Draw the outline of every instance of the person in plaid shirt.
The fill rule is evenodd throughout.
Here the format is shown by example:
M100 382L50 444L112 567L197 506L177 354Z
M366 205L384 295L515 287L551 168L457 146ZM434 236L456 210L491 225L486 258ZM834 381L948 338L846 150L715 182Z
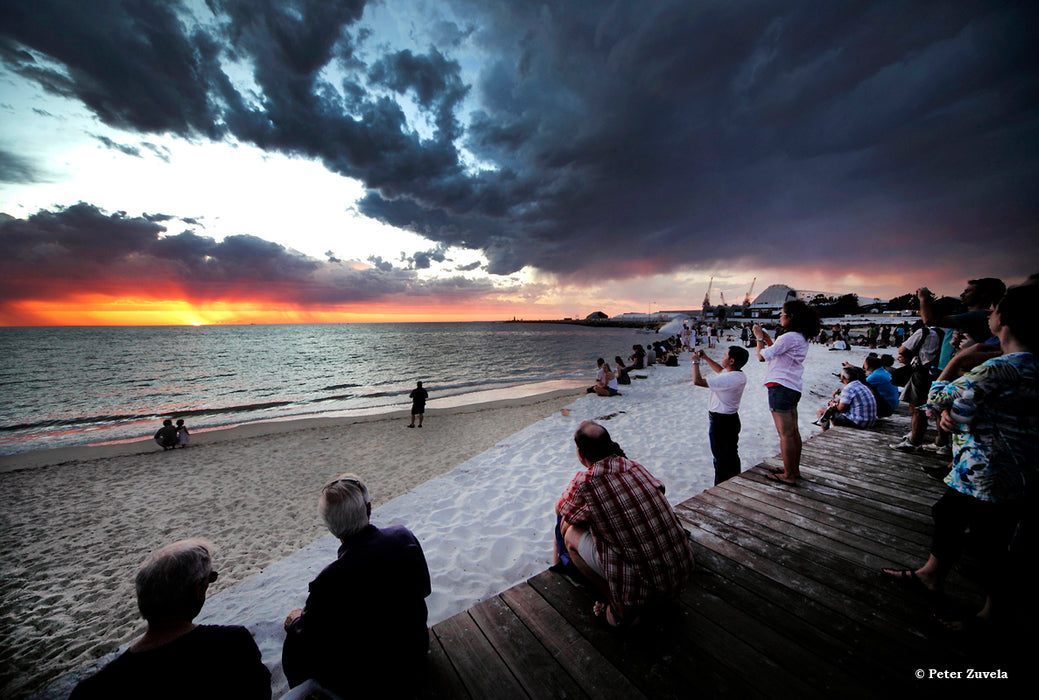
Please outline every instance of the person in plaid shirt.
M628 459L603 426L587 420L574 433L578 459L586 469L576 475L557 504L560 532L573 563L607 598L607 603L596 603L595 615L605 613L609 625L618 626L635 622L640 610L653 603L674 599L690 578L694 564L691 544L674 511L664 496L665 487L642 466Z

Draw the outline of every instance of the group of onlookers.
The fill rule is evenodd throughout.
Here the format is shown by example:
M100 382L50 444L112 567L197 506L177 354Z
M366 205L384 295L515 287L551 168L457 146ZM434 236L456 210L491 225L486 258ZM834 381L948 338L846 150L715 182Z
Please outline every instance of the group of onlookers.
M927 288L919 290L923 326L904 341L898 354L911 370L902 399L911 405L913 430L897 449L918 452L928 412L936 417L939 438L951 439L952 464L944 480L949 488L933 508L934 532L928 561L916 569L883 569L884 574L935 599L969 535L979 542L986 600L973 625L1010 613L1013 555L1034 527L1039 460L1039 374L1034 352L1039 345L1039 284L1023 285L1005 291L988 280L971 280L962 297L969 311L945 317L934 311ZM322 488L317 510L341 544L337 558L312 581L306 606L288 614L282 661L294 698L377 694L395 697L413 694L421 686L428 645L425 598L430 592L429 572L419 542L406 527L377 528L370 523L371 505L367 489L357 476L347 473ZM691 541L665 497L665 485L626 454L601 425L586 420L573 435L581 467L556 504L556 565L583 576L603 597L592 610L614 626L627 626L675 598L690 578L694 564ZM213 580L211 544L189 539L160 549L142 566L136 581L138 603L148 630L120 657L75 689L72 700L95 697L270 697L270 675L250 634L242 628L193 625ZM764 363L769 405L779 437L783 466L765 475L772 481L796 487L800 480L801 437L796 422L808 341L819 333L819 316L801 301L784 304L776 338L756 324L752 328L758 360ZM750 357L746 349L732 345L719 363L696 350L693 361L693 384L710 389L709 432L717 483L738 474L739 406L746 380L741 369ZM819 421L865 429L898 404L891 358L870 353L861 368L845 363L840 375L841 386ZM617 359L618 369L644 369L650 351L635 345L629 368ZM945 338L935 327L960 331L959 346L943 358ZM617 376L602 358L598 362L606 388ZM713 369L713 376L701 375L701 362Z

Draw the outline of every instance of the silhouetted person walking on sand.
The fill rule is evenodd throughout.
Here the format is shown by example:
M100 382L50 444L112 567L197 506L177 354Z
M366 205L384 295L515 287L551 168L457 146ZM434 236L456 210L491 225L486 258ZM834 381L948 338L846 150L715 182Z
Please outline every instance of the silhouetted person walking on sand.
M419 428L421 428L423 423L425 403L428 397L428 392L424 389L421 381L418 381L416 387L409 395L413 402L411 413L411 422L408 427L414 429L417 418Z

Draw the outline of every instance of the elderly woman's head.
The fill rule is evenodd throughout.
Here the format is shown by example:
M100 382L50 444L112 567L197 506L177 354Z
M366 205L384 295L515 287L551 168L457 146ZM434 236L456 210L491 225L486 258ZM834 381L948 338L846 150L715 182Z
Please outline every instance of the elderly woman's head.
M212 544L203 539L187 539L170 544L154 552L142 565L138 572L135 582L138 604L142 617L150 623L166 620L192 620L198 613L203 605L208 584L215 580L216 575L212 568Z
M370 515L370 497L366 486L355 474L349 473L342 475L323 488L318 505L319 513L330 531L339 539L343 539L358 532L368 524Z

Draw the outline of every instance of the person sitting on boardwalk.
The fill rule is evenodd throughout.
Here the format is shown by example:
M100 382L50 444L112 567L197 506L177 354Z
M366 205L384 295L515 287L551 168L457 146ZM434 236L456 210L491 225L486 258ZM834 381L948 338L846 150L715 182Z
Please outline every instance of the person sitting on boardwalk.
M829 429L831 421L837 425L856 428L870 428L875 424L877 417L877 403L873 392L865 383L866 377L864 369L852 366L844 366L841 372L841 381L844 386L839 395L830 401L827 407L818 409L818 420L814 422L825 430Z
M201 539L189 539L170 544L153 553L141 567L136 577L136 594L140 613L147 622L147 631L122 654L95 675L80 682L70 696L71 700L127 698L271 698L271 674L261 661L260 651L248 630L240 626L195 625L192 621L202 609L209 584L217 579L211 561L212 545Z
M863 368L867 374L866 381L882 399L877 405L877 417L886 417L892 415L897 408L899 401L899 389L892 383L890 374L884 365L884 361L881 357L871 354L864 359Z
M1022 286L1009 289L988 320L991 331L998 336L1004 355L989 360L952 382L938 381L931 387L926 408L941 413L942 426L952 434L954 465L944 481L949 488L932 508L934 528L928 561L920 569L883 569L884 573L900 582L933 594L942 592L945 579L962 552L968 535L977 542L978 571L982 572L986 601L977 617L980 622L992 621L995 615L1011 621L1010 588L1014 580L1028 580L1023 571L1018 577L1011 570L1011 548L1020 519L1034 517L1039 477L1039 365L1034 354L1039 345L1039 329L1033 316L1039 305L1039 286ZM967 623L949 623L954 630Z
M688 537L664 494L665 486L639 464L628 459L603 426L587 420L580 425L574 436L578 459L585 469L576 475L556 505L556 512L561 519L559 528L571 560L606 598L607 603L596 603L596 615L605 613L608 624L619 626L633 623L648 605L673 599L690 579L694 567L693 553Z
M427 610L425 599L431 592L429 572L420 543L412 532L402 526L380 529L370 524L371 503L365 484L354 474L345 474L323 487L317 508L328 529L342 542L337 557L310 584L305 608L292 610L285 621L286 637L283 648L282 665L291 688L310 680L343 697L408 697L422 684L428 648Z
M165 450L169 450L177 447L179 441L177 429L174 426L171 419L164 420L161 428L155 433L154 438L155 442Z

